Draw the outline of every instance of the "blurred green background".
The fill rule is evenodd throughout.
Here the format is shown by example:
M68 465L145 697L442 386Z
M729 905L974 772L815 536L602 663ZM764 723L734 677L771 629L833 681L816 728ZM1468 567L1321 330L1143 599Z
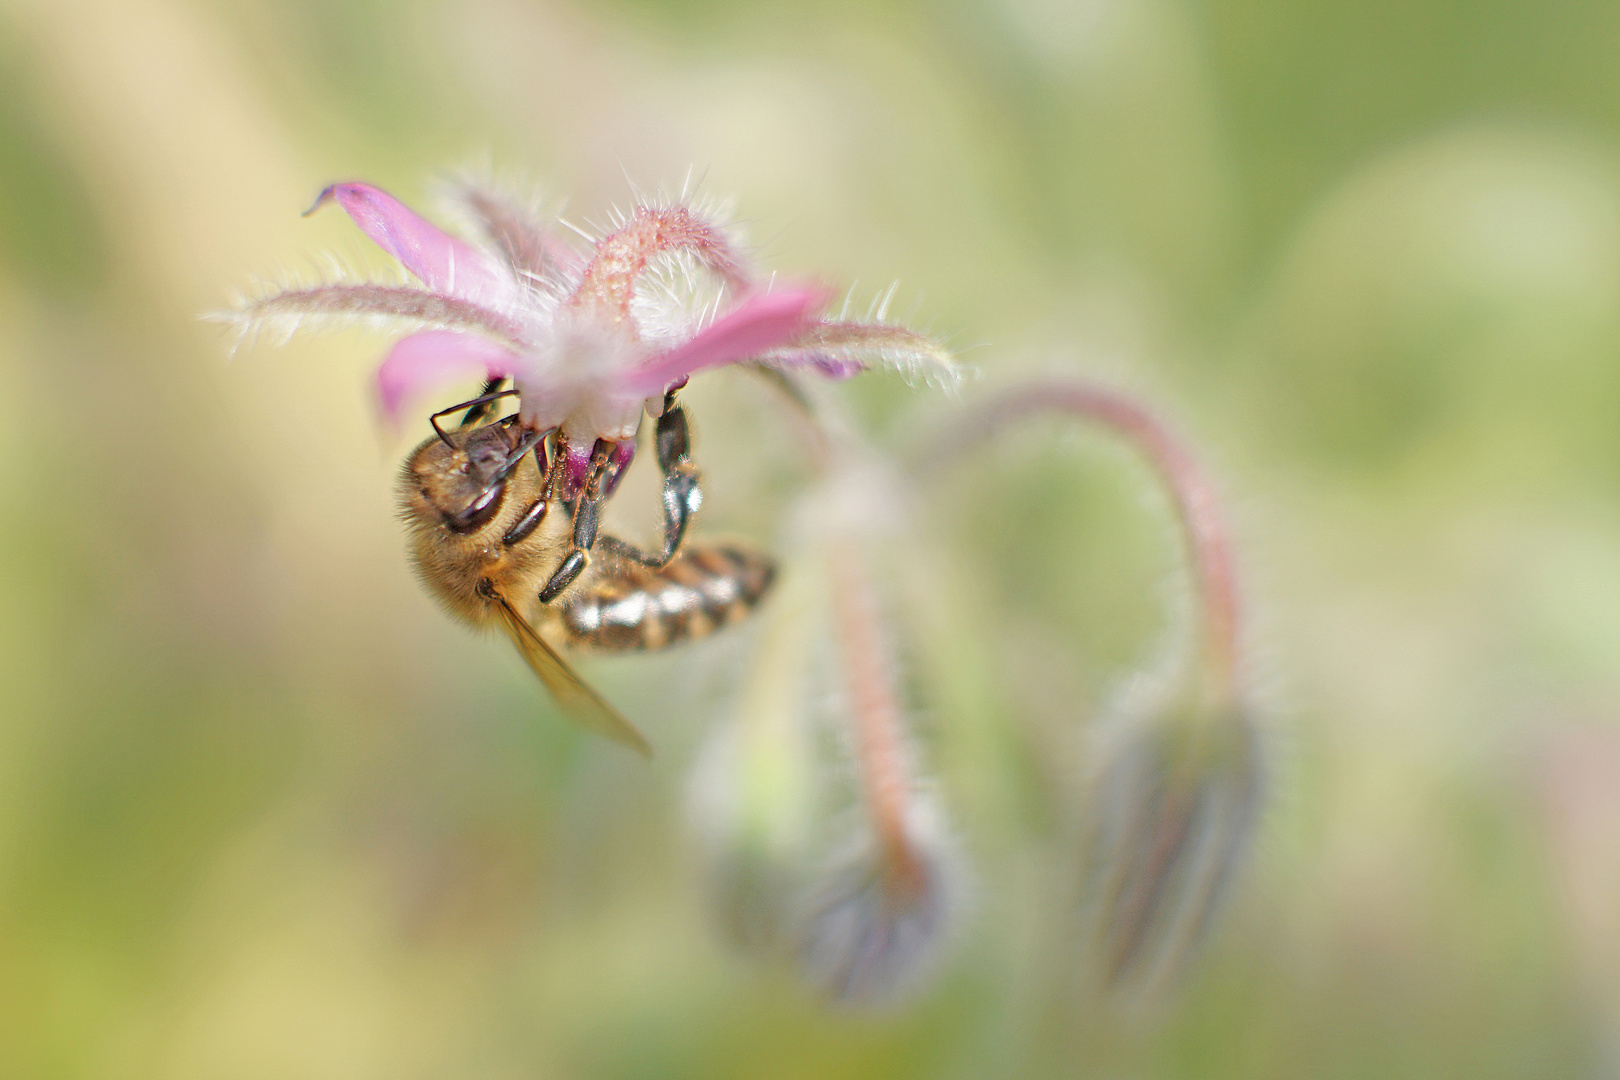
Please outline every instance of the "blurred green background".
M805 4L378 0L2 0L0 41L0 586L0 1075L7 1078L1517 1077L1620 1073L1620 39L1620 6L1585 1L979 0ZM1063 753L1156 647L1178 591L1165 517L1132 462L1097 440L1038 425L939 498L941 550L978 579L955 679L921 687L918 722L978 874L973 919L930 994L887 1016L827 1012L786 977L733 958L711 930L682 813L690 761L748 655L746 633L679 654L584 665L661 748L651 767L566 729L508 649L450 624L410 580L392 507L393 470L407 448L375 425L366 381L386 339L352 332L242 350L198 318L259 277L315 272L322 251L384 267L342 215L297 216L326 181L364 177L421 206L434 171L484 161L525 174L582 220L696 169L708 193L731 196L767 264L877 291L900 278L899 311L960 347L980 389L1064 366L1140 391L1182 422L1223 480L1240 533L1273 750L1271 803L1246 876L1182 990L1149 1014L1100 1013L1054 994L1041 962L1061 921ZM771 542L802 473L766 392L723 373L690 394L710 496L702 527ZM877 438L899 445L916 410L944 412L939 394L877 377L846 392ZM653 523L619 498L631 532Z

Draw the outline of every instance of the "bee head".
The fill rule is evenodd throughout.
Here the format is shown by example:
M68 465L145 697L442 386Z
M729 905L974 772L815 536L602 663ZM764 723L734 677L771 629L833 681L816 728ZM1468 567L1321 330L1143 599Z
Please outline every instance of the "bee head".
M410 513L425 523L440 524L456 533L473 532L487 524L499 512L504 498L507 477L524 452L520 430L513 425L493 423L467 431L450 431L444 439L433 437L422 444L408 459L403 480Z

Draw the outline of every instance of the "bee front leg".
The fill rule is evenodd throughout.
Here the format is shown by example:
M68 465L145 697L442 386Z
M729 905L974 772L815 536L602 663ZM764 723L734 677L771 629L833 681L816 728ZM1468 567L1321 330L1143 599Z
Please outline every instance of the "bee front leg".
M540 478L540 493L502 537L502 545L511 547L524 541L541 525L560 486L566 458L560 447L555 457L548 458L544 439L533 447Z

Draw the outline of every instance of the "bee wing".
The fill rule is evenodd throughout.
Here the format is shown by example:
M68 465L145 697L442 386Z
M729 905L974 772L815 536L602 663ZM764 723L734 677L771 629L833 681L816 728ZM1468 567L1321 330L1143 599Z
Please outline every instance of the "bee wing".
M554 649L543 640L529 623L498 591L492 597L505 629L518 650L568 716L584 727L650 756L651 748L644 735L580 678Z

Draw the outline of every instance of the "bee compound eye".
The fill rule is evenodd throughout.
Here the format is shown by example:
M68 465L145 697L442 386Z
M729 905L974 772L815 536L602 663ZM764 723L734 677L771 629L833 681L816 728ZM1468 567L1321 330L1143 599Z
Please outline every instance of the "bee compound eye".
M445 512L445 525L453 532L460 533L472 532L486 525L499 511L503 502L506 486L503 480L487 487L463 509L453 513Z

